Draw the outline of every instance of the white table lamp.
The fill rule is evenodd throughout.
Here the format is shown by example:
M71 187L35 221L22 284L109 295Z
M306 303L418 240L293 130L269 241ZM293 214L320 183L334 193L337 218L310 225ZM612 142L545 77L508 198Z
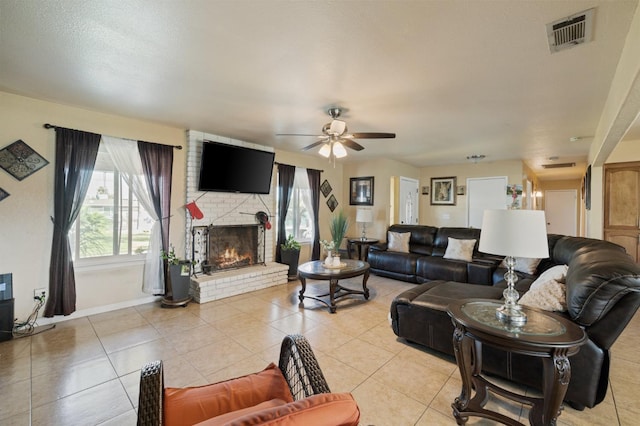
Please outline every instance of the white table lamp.
M518 277L514 271L515 257L532 258L549 258L545 216L544 211L534 210L505 210L485 210L484 212L478 251L486 253L506 256L505 262L508 269L504 276L508 286L503 293L505 301L504 305L497 309L496 315L500 320L518 325L526 323L526 316L517 303L519 295L514 287Z
M356 214L356 223L362 223L362 231L361 240L366 240L366 224L373 222L373 211L368 209L358 208Z

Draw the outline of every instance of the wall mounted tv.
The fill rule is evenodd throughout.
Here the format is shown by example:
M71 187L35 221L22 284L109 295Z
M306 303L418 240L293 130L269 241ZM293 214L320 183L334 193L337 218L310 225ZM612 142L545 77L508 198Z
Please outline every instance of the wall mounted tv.
M270 190L275 153L266 151L208 141L204 141L202 146L200 174L198 187L198 191L229 192L263 194L268 194Z

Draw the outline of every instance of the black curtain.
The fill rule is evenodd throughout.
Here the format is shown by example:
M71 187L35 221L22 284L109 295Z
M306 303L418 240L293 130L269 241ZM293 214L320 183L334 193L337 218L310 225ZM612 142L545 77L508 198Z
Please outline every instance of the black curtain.
M281 262L281 253L280 246L287 239L285 224L286 215L289 205L295 177L295 166L282 164L278 164L278 204L277 208L278 222L276 248L276 262Z
M314 219L314 236L312 246L311 260L318 260L320 257L320 246L319 242L320 238L319 225L319 216L320 194L320 188L321 170L307 169L308 180L311 191L311 200Z
M68 234L79 213L90 183L98 152L101 135L69 129L56 127L56 142L54 192L54 215L52 219L54 224L49 277L49 293L44 313L44 317L52 317L56 315L69 315L75 311L76 299L75 279L72 255L69 243Z
M168 253L169 249L170 206L171 196L172 173L173 155L173 147L167 145L138 141L138 148L145 177L150 193L155 212L160 219L162 242L162 250ZM165 288L165 293L167 288L167 263L165 260L164 264Z

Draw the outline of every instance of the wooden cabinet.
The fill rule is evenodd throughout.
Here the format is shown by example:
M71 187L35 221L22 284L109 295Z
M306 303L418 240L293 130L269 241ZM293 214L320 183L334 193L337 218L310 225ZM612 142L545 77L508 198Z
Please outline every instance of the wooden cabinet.
M638 262L640 261L640 162L630 162L628 163L613 163L604 165L604 177L605 181L604 192L604 239L615 243L624 246L629 254Z

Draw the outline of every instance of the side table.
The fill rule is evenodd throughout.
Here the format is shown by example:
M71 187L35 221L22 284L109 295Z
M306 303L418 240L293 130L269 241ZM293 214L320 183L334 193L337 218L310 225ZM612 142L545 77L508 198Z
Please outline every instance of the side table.
M347 251L350 257L352 251L355 246L357 253L358 259L366 262L368 257L368 253L369 245L376 244L380 241L378 239L374 239L366 238L365 239L359 238L347 238Z
M523 307L528 319L526 324L519 326L499 321L495 315L495 310L502 304L494 300L468 299L451 303L448 308L448 313L451 317L455 328L453 338L454 352L463 383L461 392L452 405L453 413L458 425L464 425L470 416L479 416L508 425L522 425L522 423L499 413L485 409L489 391L520 403L530 405L529 421L533 426L555 425L571 376L571 367L568 357L578 352L581 345L586 342L586 335L583 329L569 320L545 311ZM512 352L541 358L543 366L542 388L543 398L536 398L515 394L492 383L482 376L482 344L489 345Z

